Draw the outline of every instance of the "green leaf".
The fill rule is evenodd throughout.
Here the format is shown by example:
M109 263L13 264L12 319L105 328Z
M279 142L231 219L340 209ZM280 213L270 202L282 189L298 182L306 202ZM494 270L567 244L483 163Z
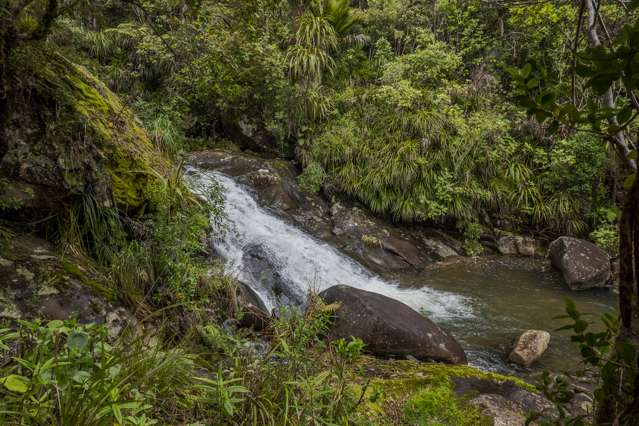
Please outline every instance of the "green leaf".
M73 332L68 336L67 341L67 347L72 350L82 350L87 347L89 341L89 337L87 333L81 332Z
M546 93L541 96L541 101L542 105L547 106L552 103L553 103L555 99L555 95L553 93L549 92Z
M624 180L624 185L625 189L629 190L633 185L635 181L636 177L636 172L631 174Z
M611 86L612 82L618 78L618 74L598 74L589 80L588 85L599 95L603 95L608 89Z
M578 64L575 68L575 73L581 77L586 78L594 76L597 72L592 68L584 64Z
M529 63L527 63L521 70L520 74L523 79L526 79L530 74L532 70L532 65Z
M627 158L633 160L637 160L638 156L638 152L635 148L634 150L631 150L628 155Z
M112 407L112 412L116 420L119 424L122 424L123 422L122 413L119 405L117 404L112 404L111 409Z
M530 89L537 87L540 81L538 78L532 78L526 83L526 87Z
M17 393L24 393L28 391L29 385L29 379L23 376L12 374L10 375L0 379L0 381L8 390Z
M629 365L633 365L635 361L636 355L636 351L632 344L625 341L620 341L617 347L617 351L625 363Z
M632 106L629 105L622 109L617 115L618 121L619 119L620 124L622 124L628 121L632 116L633 110Z
M47 324L47 328L49 328L51 330L57 330L64 326L64 325L63 321L59 320L53 320L48 323Z

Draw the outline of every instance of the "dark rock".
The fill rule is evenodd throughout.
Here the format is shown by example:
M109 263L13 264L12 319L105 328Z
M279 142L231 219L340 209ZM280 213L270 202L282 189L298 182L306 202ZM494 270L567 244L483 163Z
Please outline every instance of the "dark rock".
M252 279L252 284L261 286L269 294L274 294L280 303L287 305L293 304L298 305L302 305L305 296L295 293L295 286L291 283L279 273L279 265L277 265L276 256L272 253L264 246L260 244L252 244L244 248L243 262L246 268L245 272L249 274Z
M459 254L456 250L449 246L444 242L440 240L432 238L424 238L424 244L430 252L432 257L436 260L443 260L450 257L458 256Z
M607 286L611 278L611 265L609 255L603 250L592 243L587 241L571 237L560 237L551 243L549 247L549 255L553 266L562 272L564 280L572 290L578 290L596 287L602 287Z
M549 419L555 418L557 414L555 407L543 396L521 387L509 380L499 381L475 377L452 377L453 389L458 397L470 398L467 403L479 407L484 414L492 418L495 426L526 426L526 418L531 413L538 413Z
M40 220L56 214L70 203L74 197L88 195L100 206L110 206L114 202L124 212L134 212L148 202L148 188L157 178L157 174L168 172L168 162L158 153L133 113L122 104L118 97L84 68L74 64L60 54L34 46L15 58L20 65L22 80L14 95L19 99L25 97L33 102L15 101L5 125L0 130L3 154L0 160L0 173L3 183L0 188L0 200L5 204L8 199L15 201L9 211L20 220Z
M337 245L348 254L356 258L370 268L382 272L386 272L390 270L422 269L429 263L457 255L457 252L453 249L438 236L429 235L420 228L410 229L388 224L360 207L348 207L340 203L334 203L330 210L333 225L331 241Z
M250 328L256 331L262 331L268 327L271 317L268 309L260 297L252 288L240 282L238 290L239 327Z
M135 319L129 312L110 301L111 295L107 283L107 278L99 273L99 269L88 259L67 254L63 255L57 252L47 241L28 235L16 234L10 242L10 250L0 260L0 318L11 320L26 319L63 320L75 318L82 323L92 322L106 324L112 337L116 335L129 324L135 325Z
M400 302L385 296L343 285L336 285L320 293L320 297L328 304L339 303L329 337L333 339L356 337L361 339L365 342L367 350L376 355L405 357L409 355L421 360L432 360L455 364L467 364L466 356L462 348L454 338L427 318Z

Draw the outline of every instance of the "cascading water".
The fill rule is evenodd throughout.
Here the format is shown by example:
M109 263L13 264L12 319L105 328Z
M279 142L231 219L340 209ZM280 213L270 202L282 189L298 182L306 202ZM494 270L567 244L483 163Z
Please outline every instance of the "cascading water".
M245 257L247 247L258 245L267 249L270 263L276 266L278 275L292 288L287 289L298 300L302 300L310 288L320 291L336 284L344 284L382 294L403 302L435 319L472 318L470 305L464 296L426 288L404 289L375 275L353 260L326 243L318 240L258 205L250 191L227 176L218 173L189 168L187 179L192 190L204 197L214 185L222 186L225 202L224 208L227 228L222 237L214 241L214 249L226 260L227 270L259 294L269 309L273 309L277 302L276 297L248 272Z

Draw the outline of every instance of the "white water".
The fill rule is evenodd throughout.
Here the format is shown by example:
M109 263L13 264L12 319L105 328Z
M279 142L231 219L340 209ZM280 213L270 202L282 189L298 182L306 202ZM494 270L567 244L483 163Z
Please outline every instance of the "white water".
M187 180L192 191L204 196L216 182L223 188L225 202L224 209L228 228L221 238L213 242L214 248L226 261L228 272L254 289L262 298L270 310L277 304L273 294L269 294L245 270L243 263L243 250L247 245L260 244L267 248L281 276L294 285L293 291L303 299L310 288L319 291L337 284L344 284L385 295L398 300L434 319L468 318L473 316L469 301L463 296L424 287L407 289L401 288L395 283L386 281L366 269L328 244L313 237L258 205L249 189L222 174L189 168Z

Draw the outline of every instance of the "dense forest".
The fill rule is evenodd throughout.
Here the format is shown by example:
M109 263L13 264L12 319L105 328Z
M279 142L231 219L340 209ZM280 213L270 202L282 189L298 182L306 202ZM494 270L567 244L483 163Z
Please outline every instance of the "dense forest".
M0 0L0 425L398 424L415 425L639 425L639 181L636 177L639 141L639 0ZM433 270L458 270L522 261L540 277L552 277L559 290L532 281L555 299L571 294L562 311L533 294L527 324L496 332L498 343L479 341L476 331L448 333L447 313L480 306L445 286L430 289ZM574 349L554 346L567 371L538 363L543 351L563 340ZM559 317L548 332L531 316L535 302L546 306L543 317ZM501 319L470 312L464 321L490 323ZM477 352L494 354L490 365L478 361ZM483 273L497 287L499 270ZM584 299L601 311L581 312ZM511 288L505 285L496 298L507 300Z

